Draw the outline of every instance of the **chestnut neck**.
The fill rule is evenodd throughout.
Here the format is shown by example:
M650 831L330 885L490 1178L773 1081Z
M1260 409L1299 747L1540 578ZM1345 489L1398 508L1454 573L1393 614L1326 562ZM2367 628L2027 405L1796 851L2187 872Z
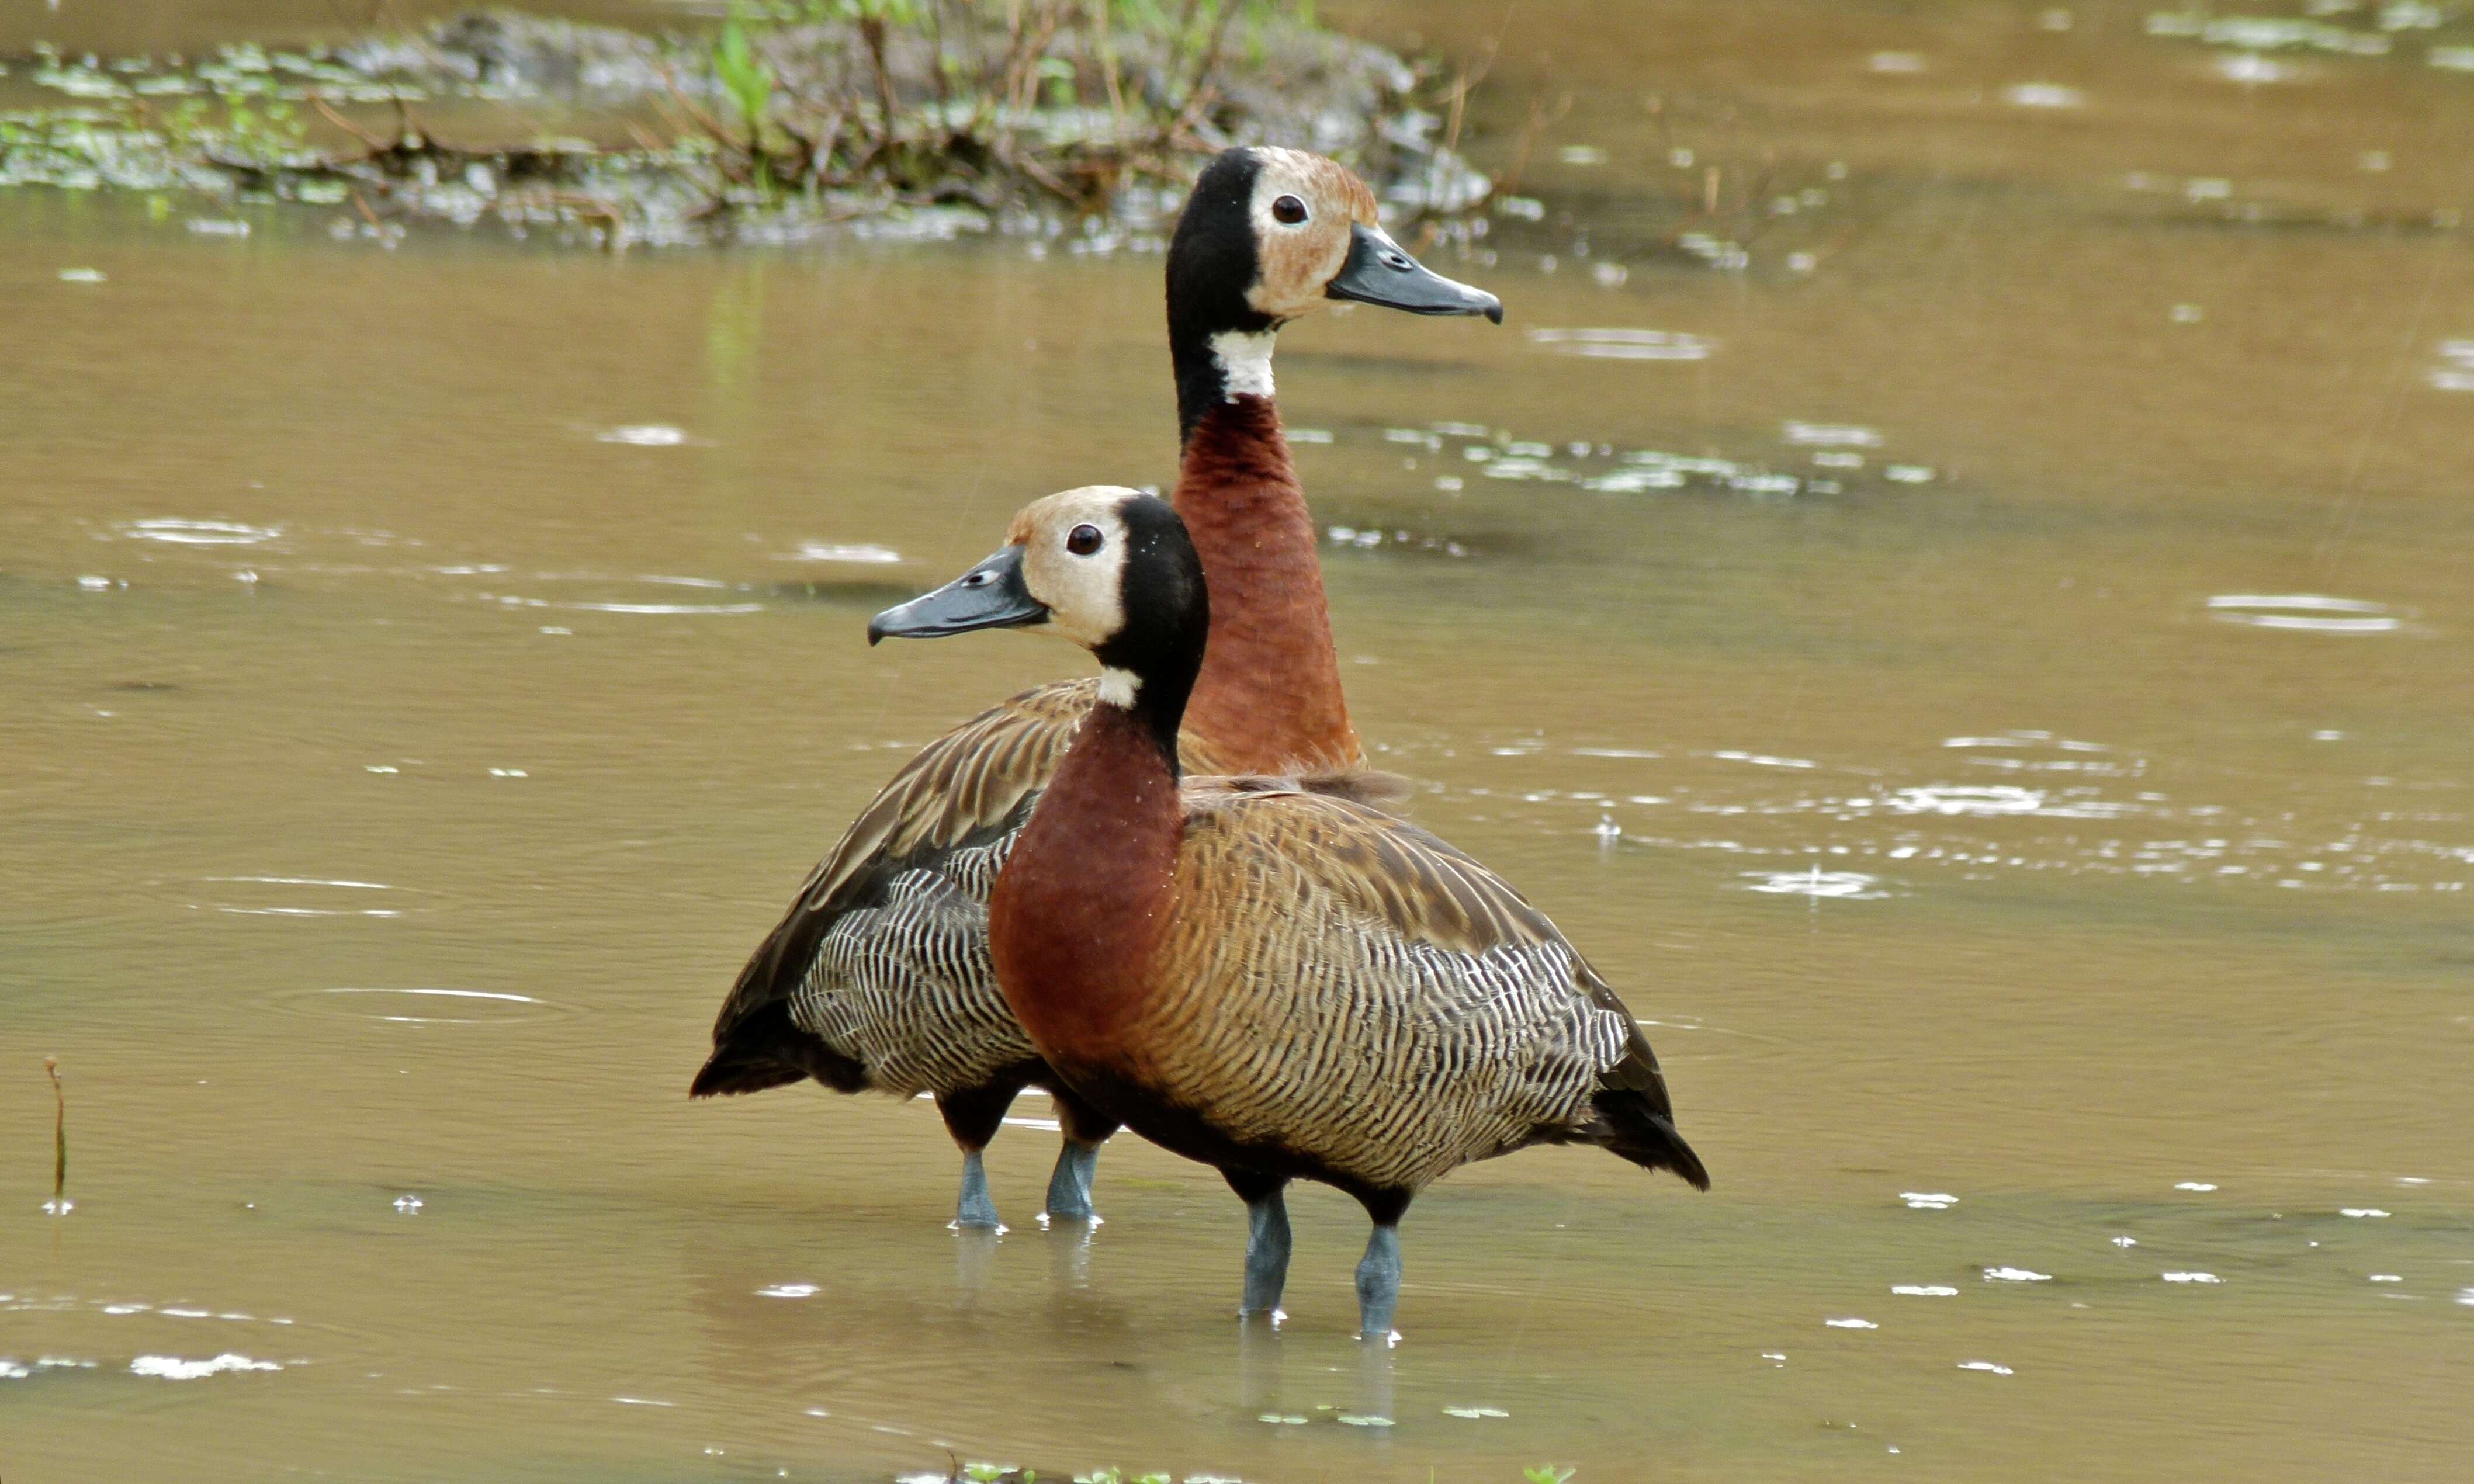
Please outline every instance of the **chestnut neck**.
M989 940L1000 985L1034 1046L1055 1064L1087 1066L1107 1062L1124 1027L1138 1019L1148 991L1145 975L1169 923L1185 821L1176 775L1174 705L1166 707L1166 736L1138 694L1134 708L1103 701L1091 710L1011 851L989 900Z
M1184 718L1194 734L1210 742L1216 764L1241 772L1280 772L1298 768L1346 769L1363 762L1363 747L1348 718L1320 569L1316 530L1294 472L1274 403L1269 396L1223 396L1201 411L1188 429L1174 505L1183 519L1210 588L1209 640Z

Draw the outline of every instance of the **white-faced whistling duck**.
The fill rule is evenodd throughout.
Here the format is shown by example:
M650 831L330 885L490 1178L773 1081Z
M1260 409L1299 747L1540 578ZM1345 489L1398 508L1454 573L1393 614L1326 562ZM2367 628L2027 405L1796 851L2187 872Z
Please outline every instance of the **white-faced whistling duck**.
M813 1078L841 1092L933 1093L965 1161L956 1226L997 1226L980 1154L1022 1087L1041 1084L1055 1095L1066 1139L1046 1196L1052 1216L1093 1220L1089 1190L1099 1145L1118 1125L1053 1079L1007 1009L988 960L984 902L1006 853L1094 698L1088 680L1029 691L958 727L912 759L863 811L742 969L716 1022L713 1052L692 1083L692 1095L750 1092ZM1250 148L1225 152L1203 172L1178 224L1167 258L1169 333L1183 452L1175 498L1218 593L1210 656L1186 709L1185 756L1196 768L1298 776L1320 790L1373 794L1387 782L1362 772L1364 754L1346 709L1319 567L1316 537L1273 401L1271 364L1275 330L1333 300L1351 300L1431 315L1502 315L1497 299L1424 270L1379 228L1373 195L1351 172L1324 158L1281 149Z
M1180 778L1180 730L1218 629L1203 562L1171 505L1129 490L1096 486L1045 498L1016 517L1006 547L947 587L877 616L869 636L932 637L1008 625L1062 634L1099 657L1098 699L999 872L989 903L989 937L999 985L1040 1057L1081 1102L1172 1150L1218 1168L1250 1209L1243 1311L1277 1316L1290 1245L1282 1189L1295 1177L1328 1182L1360 1200L1375 1226L1357 1274L1362 1337L1390 1340L1399 1279L1396 1224L1418 1191L1455 1167L1537 1143L1589 1143L1707 1189L1707 1171L1676 1130L1664 1077L1633 1014L1544 915L1484 866L1423 831L1346 797L1316 793L1284 779Z

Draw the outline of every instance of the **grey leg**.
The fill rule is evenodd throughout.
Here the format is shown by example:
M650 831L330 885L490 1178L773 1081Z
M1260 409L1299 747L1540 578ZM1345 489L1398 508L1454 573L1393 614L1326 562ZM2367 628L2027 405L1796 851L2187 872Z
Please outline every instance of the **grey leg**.
M1063 1144L1047 1191L1046 1213L1051 1219L1098 1223L1099 1219L1091 1202L1091 1189L1100 1149L1099 1142L1084 1142L1068 1136Z
M1356 1270L1356 1285L1361 1306L1360 1339L1397 1343L1393 1323L1397 1301L1401 1271L1396 1226L1378 1224L1373 1227L1366 1252Z
M1268 1315L1275 1325L1283 1316L1279 1308L1291 1254L1291 1230L1282 1188L1275 1185L1266 1194L1249 1201L1249 1235L1245 1263L1245 1288L1240 1316Z
M961 1189L953 1228L1003 1229L990 1195L984 1172L982 1152L975 1150L965 1150Z

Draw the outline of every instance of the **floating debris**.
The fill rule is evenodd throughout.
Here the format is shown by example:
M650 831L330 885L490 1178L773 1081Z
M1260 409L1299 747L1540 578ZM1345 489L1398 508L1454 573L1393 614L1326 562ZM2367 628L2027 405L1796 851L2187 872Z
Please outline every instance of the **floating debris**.
M661 425L638 425L614 427L596 435L598 442L648 448L681 446L687 442L687 434L678 427Z
M1878 888L1878 878L1863 873L1848 871L1823 871L1816 865L1806 870L1739 873L1746 882L1745 889L1767 894L1799 895L1816 899L1879 900L1892 894Z
M2358 32L2324 20L2240 15L2216 17L2195 11L2154 12L2147 17L2146 30L2152 36L2194 39L2207 45L2246 51L2315 50L2338 55L2383 56L2392 50L2389 36L2373 32Z
M1960 1292L1955 1286L1940 1285L1893 1284L1890 1291L1899 1296L1934 1297L1955 1297Z
M1875 1323L1861 1318L1852 1317L1827 1319L1825 1323L1826 1326L1835 1328L1868 1330L1877 1329L1880 1327Z
M2441 343L2438 352L2440 364L2426 375L2427 383L2436 390L2455 392L2474 392L2474 339L2453 339ZM2474 55L2474 48L2468 48L2469 55Z
M1983 1275L1985 1281L2017 1282L2044 1282L2052 1280L2051 1275L2017 1267L2001 1266L1983 1269Z
M2201 1271L2169 1271L2160 1275L2163 1280L2171 1283L2210 1285L2220 1284L2223 1280L2215 1274Z
M1685 362L1706 360L1714 349L1712 342L1695 334L1642 328L1534 328L1529 331L1531 342L1550 348L1551 353L1598 359Z
M2075 109L2086 105L2086 95L2079 89L2049 83L2031 83L2013 85L2003 90L2002 99L2015 107L2058 109Z
M2001 1375L2010 1375L2015 1374L2013 1369L2007 1366L1986 1360L1973 1360L1958 1363L1957 1370L1982 1372Z
M1783 437L1789 445L1827 448L1880 448L1883 443L1882 435L1875 428L1850 425L1828 425L1790 421L1783 425Z
M279 1363L255 1359L231 1351L206 1359L188 1360L167 1355L141 1355L132 1361L129 1370L133 1375L173 1380L192 1380L223 1374L250 1372L279 1372L284 1369Z
M2291 80L2299 75L2296 69L2254 53L2241 53L2219 60L2215 71L2226 80L2246 85L2259 85Z
M2222 595L2206 599L2210 616L2220 621L2268 629L2350 635L2388 633L2403 628L2403 620L2377 602L2309 594L2276 596L2257 595Z
M1959 1198L1952 1194L1925 1192L1902 1192L1900 1198L1910 1209L1946 1209L1958 1204Z
M144 540L182 546L212 546L255 545L274 540L281 534L281 527L261 527L230 521L156 518L126 523L114 528L123 539Z

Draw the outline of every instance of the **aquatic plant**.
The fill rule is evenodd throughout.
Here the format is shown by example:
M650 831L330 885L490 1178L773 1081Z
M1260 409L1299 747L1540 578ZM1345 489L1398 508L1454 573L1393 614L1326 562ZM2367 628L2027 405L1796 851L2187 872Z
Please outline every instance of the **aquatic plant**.
M1578 1470L1571 1467L1559 1468L1550 1464L1543 1464L1527 1468L1523 1472L1528 1484L1564 1484L1574 1476Z
M1483 200L1489 186L1442 142L1444 122L1419 106L1427 80L1394 54L1320 28L1307 0L738 0L712 30L658 36L502 12L477 12L327 47L282 50L233 44L196 63L140 58L71 61L41 50L32 79L74 102L0 116L0 185L216 191L248 199L352 204L370 229L410 218L585 226L606 246L805 233L847 221L886 222L931 236L986 229L1052 232L1096 221L1135 228L1163 219L1200 164L1227 144L1264 140L1306 145L1351 162L1405 211L1460 211ZM419 111L458 97L550 104L629 145L546 138L450 141Z
M735 10L716 34L711 60L717 82L736 106L745 133L744 147L752 152L763 152L763 127L776 85L776 77L770 65L756 56L740 14Z

